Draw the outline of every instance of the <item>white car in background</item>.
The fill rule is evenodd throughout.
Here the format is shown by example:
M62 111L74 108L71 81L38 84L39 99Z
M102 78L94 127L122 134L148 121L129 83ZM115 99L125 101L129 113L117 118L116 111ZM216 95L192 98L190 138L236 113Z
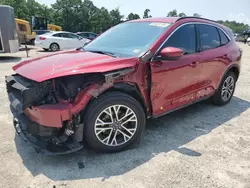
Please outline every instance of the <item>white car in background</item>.
M247 43L250 47L250 36L247 40Z
M59 32L52 32L46 33L42 35L37 36L35 40L35 46L41 47L42 48L46 51L51 50L51 51L55 51L69 49L73 49L78 48L83 46L91 40L83 38L82 37L73 33L62 31Z

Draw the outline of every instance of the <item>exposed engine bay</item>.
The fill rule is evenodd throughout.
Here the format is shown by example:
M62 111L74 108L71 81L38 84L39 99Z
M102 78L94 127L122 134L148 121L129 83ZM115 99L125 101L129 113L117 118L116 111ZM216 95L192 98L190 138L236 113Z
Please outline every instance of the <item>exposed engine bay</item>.
M118 71L104 74L98 73L74 75L52 79L40 83L26 78L17 74L10 76L6 76L6 85L9 98L11 104L10 107L14 117L14 125L17 131L25 135L25 139L30 138L28 141L36 139L35 144L40 146L36 148L44 148L44 151L54 152L55 147L57 152L58 153L66 153L69 151L74 151L82 148L82 144L78 144L83 140L83 116L82 112L75 114L71 114L70 108L77 98L75 97L86 88L95 84L101 86L113 82L113 80L132 71L131 69ZM52 126L54 120L56 115L63 125L60 127ZM92 98L98 96L100 92L99 90L94 90L91 94ZM49 125L43 125L44 121L53 122ZM64 119L59 114L66 114L68 118ZM46 108L44 112L43 106L49 106L49 112ZM39 122L35 120L40 120Z
M28 79L16 74L12 76L5 78L8 80L7 89L8 92L11 92L20 97L21 97L23 109L44 104L55 104L63 100L68 102L72 101L79 92L84 88L88 86L93 83L101 83L104 79L104 75L100 74L91 74L75 75L64 77L58 78L51 80L46 81L39 83Z
M6 82L7 90L11 104L10 107L14 117L13 123L18 133L22 133L24 139L28 139L40 150L47 151L59 153L67 153L67 151L73 151L81 149L82 145L78 143L82 141L83 124L82 126L82 118L81 114L73 115L71 119L63 122L63 127L59 128L43 126L29 119L24 113L26 109L31 109L34 107L49 104L54 104L65 103L69 104L74 101L75 98L78 93L85 88L94 83L102 83L104 80L104 75L100 74L96 74L76 75L53 79L39 83L28 79L17 74L6 77ZM50 119L54 117L46 117Z

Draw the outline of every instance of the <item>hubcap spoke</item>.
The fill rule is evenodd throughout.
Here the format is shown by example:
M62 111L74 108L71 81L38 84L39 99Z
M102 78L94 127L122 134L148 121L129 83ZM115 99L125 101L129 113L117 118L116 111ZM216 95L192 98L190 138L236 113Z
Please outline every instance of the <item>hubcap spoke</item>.
M122 125L121 127L124 129L132 135L133 135L136 130L136 128L126 128L126 127Z
M114 122L103 122L99 117L96 122L97 127L98 126L100 126L103 125L101 126L108 125L109 125L113 123Z
M110 127L106 128L96 128L96 134L98 135L104 131L111 130L112 132L112 128Z
M225 101L229 100L230 98L233 94L235 84L234 79L232 76L229 76L224 82L221 93L222 99Z
M117 139L116 141L117 132L119 131L116 130L112 140L111 143L111 145L117 145Z
M123 125L129 122L133 121L137 121L135 114L133 114L129 116L130 117L126 119L125 117L126 120L122 121L122 125ZM127 117L128 117L128 116L127 115Z
M118 115L120 109L120 105L117 105L113 107L113 109L115 113L116 120L119 120L119 116Z
M129 141L134 135L137 129L137 125L138 121L135 112L128 107L124 105L112 105L103 110L98 116L95 122L95 134L99 141L108 146L117 146L122 145Z
M111 130L108 136L109 137L107 137L101 141L107 144L109 143L111 135L112 135L112 131Z
M132 137L122 131L120 130L118 130L123 136L125 142L126 142Z
M111 107L107 108L105 111L104 109L104 113L105 113L110 116L111 120L111 124L112 123L115 121L113 119Z

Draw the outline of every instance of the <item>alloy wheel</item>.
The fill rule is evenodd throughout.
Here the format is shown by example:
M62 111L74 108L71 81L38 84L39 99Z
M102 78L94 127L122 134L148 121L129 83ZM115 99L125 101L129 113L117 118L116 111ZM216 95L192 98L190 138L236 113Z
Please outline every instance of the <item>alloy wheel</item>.
M222 98L224 101L228 101L231 97L233 93L235 85L235 82L233 77L232 76L228 76L230 77L227 77L223 84L221 94Z
M100 142L107 146L117 146L122 145L128 142L135 134L137 129L138 121L137 117L135 113L132 109L127 106L123 105L112 105L103 110L97 117L94 127L96 136Z

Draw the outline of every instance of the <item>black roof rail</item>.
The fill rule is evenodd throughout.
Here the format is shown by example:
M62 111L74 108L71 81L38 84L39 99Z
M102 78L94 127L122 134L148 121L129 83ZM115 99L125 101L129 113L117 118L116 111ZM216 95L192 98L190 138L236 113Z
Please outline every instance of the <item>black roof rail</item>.
M204 18L192 16L187 16L185 17L180 17L180 18L176 20L176 22L181 20L189 18L193 18L203 20L210 21L216 23L218 23L216 21Z

